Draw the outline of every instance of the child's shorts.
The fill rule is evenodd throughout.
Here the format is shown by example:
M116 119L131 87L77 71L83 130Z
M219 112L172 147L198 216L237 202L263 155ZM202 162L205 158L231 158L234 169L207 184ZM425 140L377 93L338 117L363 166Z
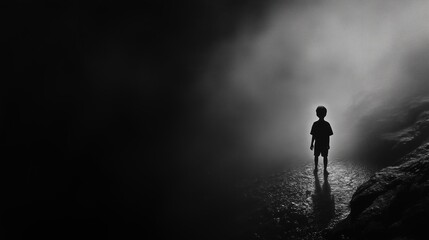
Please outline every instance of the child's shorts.
M320 149L321 148L315 148L314 151L314 156L318 157L318 156L322 155L323 157L327 157L328 155L328 148L324 148Z

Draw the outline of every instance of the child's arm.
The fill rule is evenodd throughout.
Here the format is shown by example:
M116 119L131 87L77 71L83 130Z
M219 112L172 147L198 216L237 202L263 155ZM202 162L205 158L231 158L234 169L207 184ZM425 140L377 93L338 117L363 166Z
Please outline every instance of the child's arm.
M313 145L315 139L313 134L312 136L311 143L310 150L313 150Z

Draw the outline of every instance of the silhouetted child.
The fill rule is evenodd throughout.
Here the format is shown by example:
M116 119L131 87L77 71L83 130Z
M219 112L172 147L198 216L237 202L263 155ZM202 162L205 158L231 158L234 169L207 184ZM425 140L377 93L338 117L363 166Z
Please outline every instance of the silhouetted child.
M314 157L315 167L314 171L316 172L318 168L318 159L319 155L323 155L324 165L324 174L328 174L327 170L328 158L328 151L330 148L330 136L333 135L333 132L329 122L325 121L324 119L327 114L327 109L323 106L318 106L316 110L316 114L319 118L319 120L313 123L310 134L312 135L311 144L310 148L312 151L314 147Z

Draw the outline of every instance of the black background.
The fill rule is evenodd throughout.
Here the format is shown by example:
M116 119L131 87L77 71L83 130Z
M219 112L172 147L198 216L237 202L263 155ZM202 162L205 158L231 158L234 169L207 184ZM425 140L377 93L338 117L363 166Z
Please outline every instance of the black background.
M2 8L3 71L0 89L0 154L1 224L0 235L8 239L41 237L51 239L102 238L121 239L155 237L178 237L197 238L206 232L190 219L187 226L181 221L188 218L184 212L180 219L170 212L175 197L180 198L175 188L183 171L191 172L198 169L186 169L185 160L181 153L181 136L198 121L198 112L203 106L199 95L192 90L212 49L219 42L230 37L235 31L242 16L251 16L256 20L264 11L261 1L193 1L166 1L145 2L133 5L111 1L66 1L56 2L20 1Z

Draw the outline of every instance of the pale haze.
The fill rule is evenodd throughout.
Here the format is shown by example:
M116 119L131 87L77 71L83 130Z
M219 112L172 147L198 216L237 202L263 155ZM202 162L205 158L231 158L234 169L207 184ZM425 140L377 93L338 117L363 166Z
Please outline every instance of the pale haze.
M317 120L315 110L318 105L325 105L328 110L326 120L330 122L334 132L331 143L331 157L341 157L344 152L354 144L354 133L361 130L354 126L364 116L370 115L378 107L419 93L428 86L424 79L427 73L429 50L429 1L395 1L379 0L345 1L331 0L329 1L306 1L294 4L275 3L257 23L250 18L243 19L238 32L232 37L220 43L213 49L211 59L207 64L197 88L204 92L207 121L219 121L215 124L233 124L240 143L234 156L238 158L247 158L251 164L267 163L280 164L288 161L299 162L312 162L312 154L309 149L310 141L310 129L312 122Z

